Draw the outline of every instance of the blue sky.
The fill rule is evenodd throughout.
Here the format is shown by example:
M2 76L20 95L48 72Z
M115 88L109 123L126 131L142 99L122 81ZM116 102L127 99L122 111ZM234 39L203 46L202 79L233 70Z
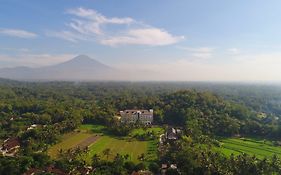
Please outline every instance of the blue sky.
M175 1L169 0L119 0L50 0L46 1L40 0L0 0L0 67L27 66L37 67L54 64L68 60L79 54L86 54L106 64L127 69L137 65L139 70L152 70L164 73L158 78L165 81L165 78L179 80L202 80L259 81L281 81L281 72L278 67L281 63L281 13L280 9L281 1L277 0L179 0Z

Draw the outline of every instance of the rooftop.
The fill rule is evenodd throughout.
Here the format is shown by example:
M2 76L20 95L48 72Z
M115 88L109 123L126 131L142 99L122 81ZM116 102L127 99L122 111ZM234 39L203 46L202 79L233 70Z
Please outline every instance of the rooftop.
M152 109L148 110L138 109L134 109L132 110L128 110L120 111L120 114L124 113L129 114L134 114L138 113L147 114L152 114L153 112L153 110Z

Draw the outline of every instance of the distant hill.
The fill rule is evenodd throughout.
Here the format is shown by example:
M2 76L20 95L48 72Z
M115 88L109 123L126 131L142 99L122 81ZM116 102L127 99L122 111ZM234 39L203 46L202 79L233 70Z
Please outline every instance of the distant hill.
M18 80L32 80L30 81L37 80L68 80L72 81L79 80L83 81L92 80L112 80L113 75L118 75L119 71L111 67L101 63L85 55L80 55L68 61L59 64L37 68L23 67L8 68L4 68L0 69L0 77L9 79Z

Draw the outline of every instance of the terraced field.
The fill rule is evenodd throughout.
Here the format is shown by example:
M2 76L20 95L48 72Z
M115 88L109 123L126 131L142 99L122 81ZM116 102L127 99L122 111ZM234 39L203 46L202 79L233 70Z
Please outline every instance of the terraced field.
M279 156L281 156L281 147L279 146L275 146L271 143L273 142L262 140L258 140L246 138L228 138L226 139L221 139L222 145L222 147L218 149L220 151L229 156L233 153L235 155L241 154L242 153L246 153L250 155L255 155L259 158L270 157L275 154Z

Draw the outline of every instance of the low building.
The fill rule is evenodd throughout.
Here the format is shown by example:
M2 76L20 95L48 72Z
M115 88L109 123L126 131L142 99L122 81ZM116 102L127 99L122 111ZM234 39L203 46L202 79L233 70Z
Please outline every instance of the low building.
M180 174L177 168L177 164L169 164L171 165L167 164L162 164L161 169L161 175L166 175L167 170L170 169L175 170L173 171L178 172L175 174Z
M153 173L147 170L138 170L140 171L135 172L137 171L134 171L130 174L133 175L153 175Z
M43 168L38 169L36 168L32 168L28 169L25 173L22 174L25 175L30 175L45 174L49 174L62 175L66 175L70 174L65 172L65 171L55 167L54 165L50 165L50 166ZM80 174L87 174L87 171L81 171Z
M32 168L28 169L25 173L22 174L25 175L33 175L40 174L44 173L44 171L40 169Z
M32 124L31 126L27 128L27 131L30 130L34 129L38 126L36 124Z
M179 139L179 138L181 134L181 130L180 129L172 128L168 128L167 132L166 133L166 139L169 140L175 140Z
M1 148L1 151L4 156L13 156L17 153L19 148L20 148L20 142L18 138L16 137L12 138L10 138L4 141L4 142Z
M151 109L149 110L130 110L120 111L121 118L121 122L128 123L134 123L139 122L147 125L152 124L153 120L153 110Z

